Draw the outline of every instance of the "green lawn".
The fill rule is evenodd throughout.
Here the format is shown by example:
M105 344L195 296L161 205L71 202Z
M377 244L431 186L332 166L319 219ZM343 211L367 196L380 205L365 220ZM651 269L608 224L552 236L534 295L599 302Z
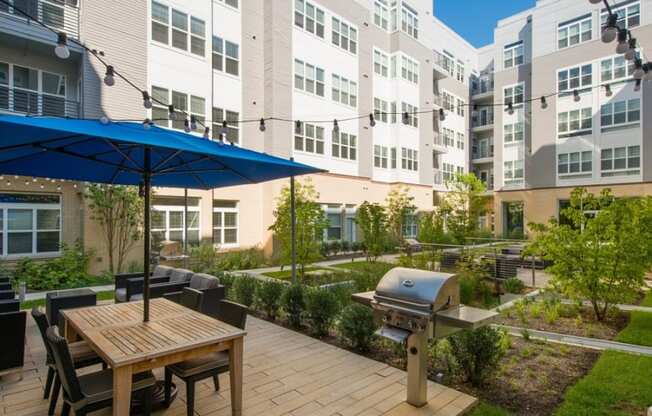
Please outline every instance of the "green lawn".
M332 265L332 267L341 268L349 270L360 271L378 271L384 273L393 268L396 267L394 264L383 262L354 261L356 262L345 262Z
M652 404L652 357L640 356L611 351L605 351L590 373L572 387L567 390L564 402L555 413L556 416L616 416L643 415L645 409Z
M510 416L510 413L498 407L482 402L468 415L471 416Z
M27 309L31 309L36 306L39 307L43 307L45 304L45 299L39 299L35 300L29 300L21 303L21 309L25 310ZM114 292L112 291L97 292L97 300L99 301L108 300L112 300L114 297Z
M263 273L263 275L274 278L284 280L289 280L291 277L291 268L287 268L282 271L269 272ZM306 267L304 272L324 271L328 271L328 269L321 268L317 267ZM297 269L297 275L300 273Z
M652 290L648 291L643 300L641 303L641 306L650 307L652 307Z
M621 331L617 336L615 340L620 342L648 346L652 346L652 313L633 311L630 316L630 321L626 328Z

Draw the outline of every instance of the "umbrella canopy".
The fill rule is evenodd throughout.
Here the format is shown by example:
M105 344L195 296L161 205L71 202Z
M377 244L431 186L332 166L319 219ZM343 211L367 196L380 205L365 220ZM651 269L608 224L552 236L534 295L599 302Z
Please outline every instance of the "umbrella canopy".
M319 172L322 170L273 156L201 138L185 133L152 126L146 130L141 123L125 122L112 122L105 124L95 120L85 120L50 118L37 118L8 115L0 115L0 173L85 181L112 184L137 185L143 182L143 173L150 172L152 186L205 189L261 182L287 177ZM149 170L145 165L145 149L150 149Z
M102 123L94 120L86 120L0 115L0 174L33 176L111 184L143 185L145 190L144 277L144 322L149 320L150 215L150 191L152 186L204 189L255 183L323 171L322 170L269 155L196 137L192 135L153 126L147 129L141 123L117 122Z

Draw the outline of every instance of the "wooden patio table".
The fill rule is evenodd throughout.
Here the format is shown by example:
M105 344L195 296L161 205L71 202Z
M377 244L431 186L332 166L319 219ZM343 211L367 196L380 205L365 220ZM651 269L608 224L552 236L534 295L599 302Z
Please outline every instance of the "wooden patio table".
M165 299L152 299L150 305L150 322L143 322L143 305L142 301L81 308L61 311L65 318L64 336L70 341L80 338L86 341L113 370L113 416L129 416L132 381L133 374L165 366L216 351L228 350L230 361L230 376L232 412L233 416L240 416L242 407L243 342L246 332L240 329Z

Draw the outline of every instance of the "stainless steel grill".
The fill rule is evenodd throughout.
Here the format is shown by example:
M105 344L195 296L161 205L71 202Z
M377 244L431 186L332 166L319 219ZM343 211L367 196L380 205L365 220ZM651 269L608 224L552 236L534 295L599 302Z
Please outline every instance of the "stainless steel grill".
M427 403L427 341L432 338L441 338L462 329L468 328L472 329L485 325L497 314L493 312L461 305L457 275L404 268L394 268L384 275L378 284L375 291L352 295L354 300L372 306L377 322L382 325L377 334L395 341L407 343L407 370L408 374L407 395L407 402L419 408Z

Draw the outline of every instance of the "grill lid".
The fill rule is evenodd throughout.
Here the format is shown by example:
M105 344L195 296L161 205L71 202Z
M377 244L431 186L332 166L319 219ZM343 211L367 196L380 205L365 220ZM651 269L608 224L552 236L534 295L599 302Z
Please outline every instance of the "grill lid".
M377 285L375 295L383 300L394 299L416 304L437 310L449 303L455 305L459 303L459 293L456 280L452 274L426 271L398 267L387 272Z

